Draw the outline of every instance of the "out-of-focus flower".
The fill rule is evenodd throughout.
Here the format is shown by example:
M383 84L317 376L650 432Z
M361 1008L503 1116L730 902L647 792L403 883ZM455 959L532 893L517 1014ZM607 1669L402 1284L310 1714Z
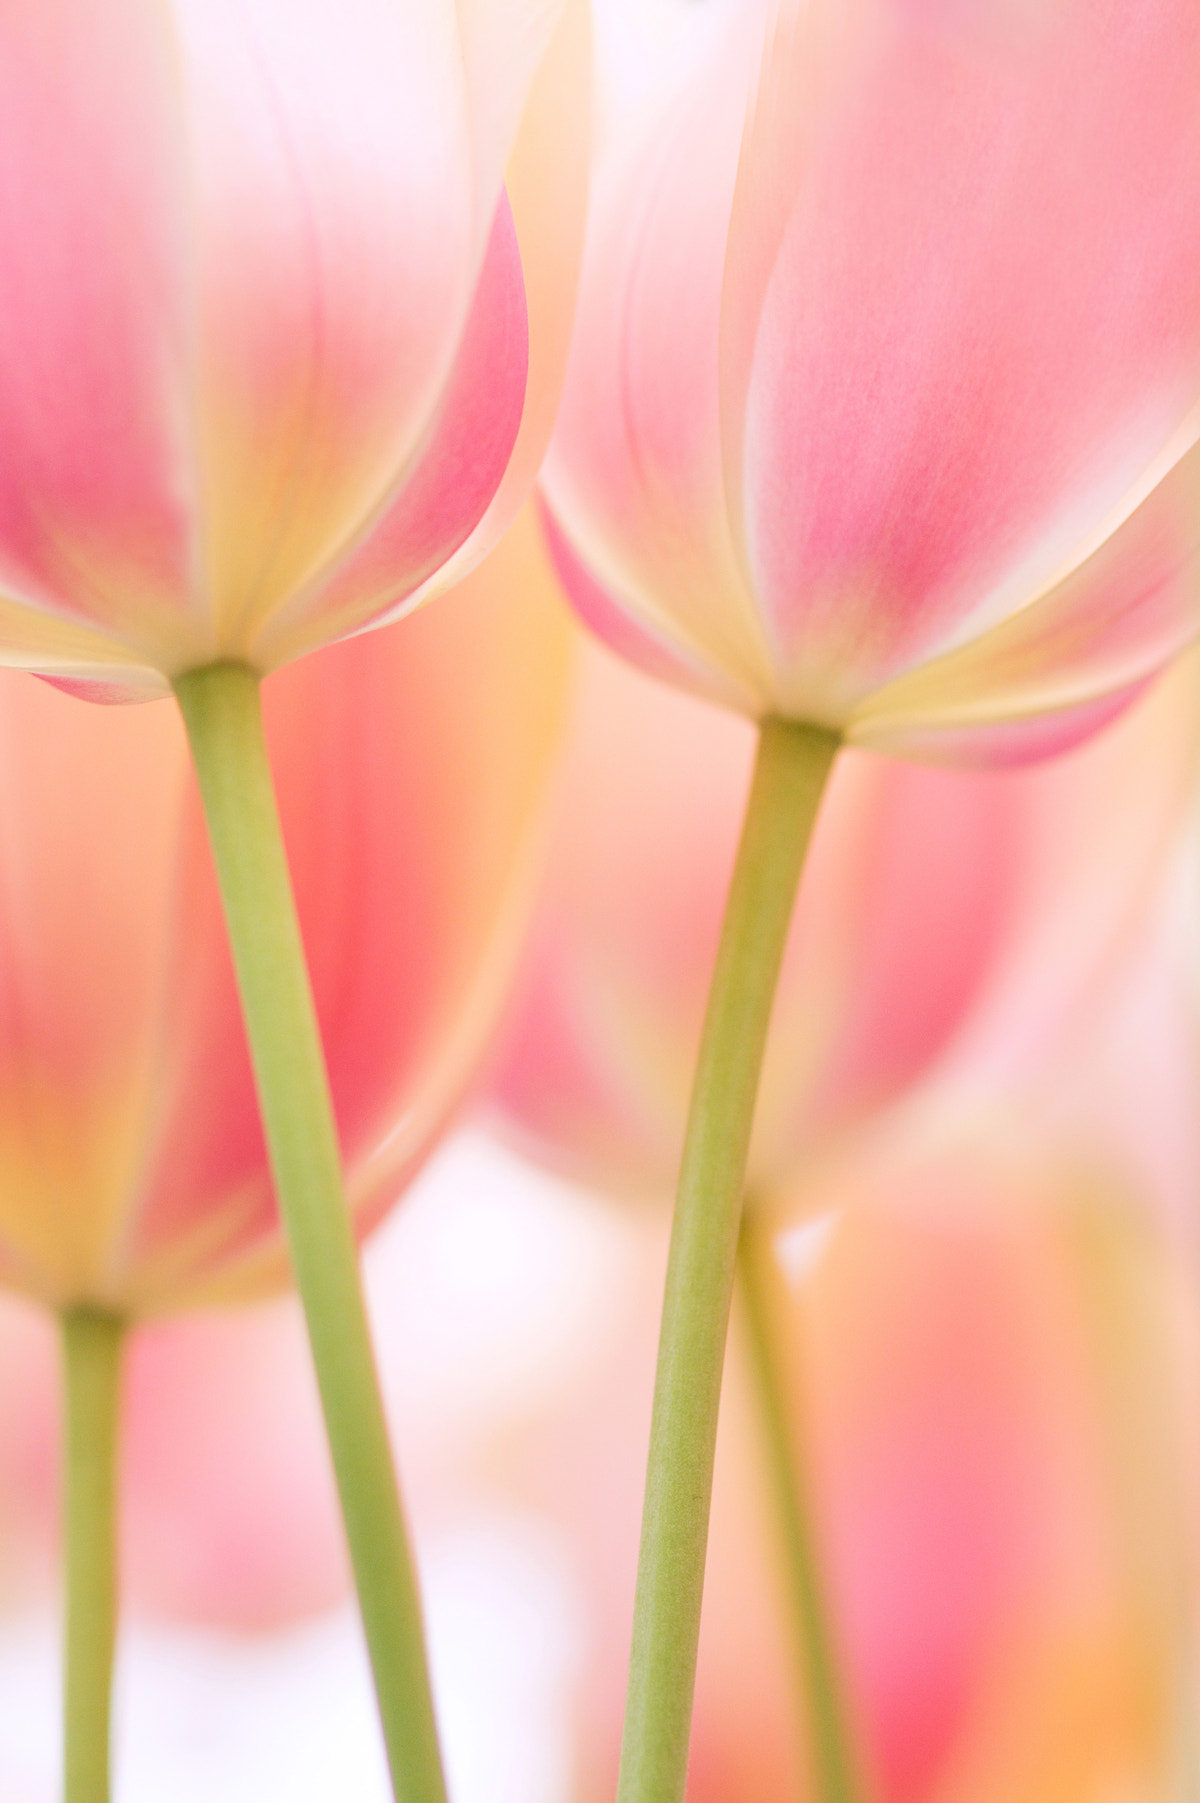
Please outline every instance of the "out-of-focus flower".
M976 773L925 769L848 751L838 765L816 831L775 1007L748 1182L758 1196L784 1185L830 1138L951 1064L1005 1078L1067 1028L1118 971L1167 862L1194 781L1197 660L1191 658L1104 737L1037 770ZM748 725L653 683L596 650L587 659L542 905L493 1083L498 1110L525 1149L602 1188L669 1193L678 1165L687 1096L754 743Z
M0 32L0 237L7 246L0 278L0 658L111 694L163 692L168 678L217 660L241 660L261 672L415 602L469 569L515 514L545 448L563 365L581 237L588 137L586 13L580 0L336 0L170 0L77 5L54 0L6 8Z
M298 1308L290 1298L259 1306L149 1324L131 1339L123 1381L121 1472L121 1562L123 1600L157 1614L244 1629L264 1629L341 1600L348 1583L336 1503ZM28 1603L45 1588L58 1535L58 1347L53 1324L41 1312L11 1298L0 1303L0 1338L10 1376L0 1417L0 1585L5 1603Z
M779 715L834 729L854 742L954 760L1023 761L1069 744L1109 719L1196 630L1200 528L1200 17L1190 0L1016 0L919 5L910 0L721 0L703 7L602 8L608 86L606 148L597 170L578 320L560 418L544 473L563 569L580 612L615 648L650 670L757 717Z
M395 1212L362 1250L381 1376L392 1428L405 1451L406 1500L421 1551L494 1510L491 1447L591 1367L606 1324L614 1281L634 1267L633 1231L626 1219L600 1206L579 1206L574 1191L535 1174L484 1136L463 1134L434 1155ZM212 1625L262 1631L345 1599L350 1576L299 1305L293 1296L141 1323L130 1337L122 1380L121 1597L136 1612ZM43 1595L57 1547L59 1335L46 1313L18 1298L0 1297L0 1357L9 1380L0 1388L0 1608L21 1607Z
M779 1236L774 1328L795 1448L805 1454L825 1586L868 1792L882 1803L989 1803L1018 1796L1042 1803L1083 1803L1099 1795L1168 1795L1187 1585L1182 1448L1195 1399L1194 1345L1172 1327L1186 1304L1179 1267L1065 1147L1046 1149L1007 1117L937 1141L915 1132L857 1152L803 1206L823 1211ZM504 1489L559 1524L589 1603L593 1636L577 1699L577 1803L610 1796L615 1775L662 1248L660 1228L647 1224L643 1283L614 1302L609 1352L555 1414L507 1442ZM722 1406L688 1797L695 1803L782 1803L802 1793L808 1758L781 1552L742 1337L735 1331Z
M286 1265L207 839L175 709L88 710L19 673L5 674L0 701L0 1278L55 1308L86 1304L125 1315L258 1293L283 1281ZM273 678L265 693L268 736L338 1121L351 1205L363 1232L388 1207L464 1091L495 1021L532 894L532 838L560 724L568 638L556 598L526 581L525 522L457 592L398 631L346 643Z

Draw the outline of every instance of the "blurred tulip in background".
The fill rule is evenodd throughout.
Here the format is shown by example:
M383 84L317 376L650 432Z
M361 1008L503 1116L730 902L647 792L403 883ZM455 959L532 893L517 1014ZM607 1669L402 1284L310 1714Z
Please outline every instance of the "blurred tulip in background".
M93 711L18 673L4 676L0 743L0 1277L56 1309L84 1304L132 1316L281 1287L287 1274L217 891L180 723L173 708ZM351 642L274 679L266 692L268 733L338 1117L349 1192L361 1232L391 1204L470 1083L503 996L531 893L533 845L561 716L568 636L554 598L504 574L523 570L519 534L440 608L376 640Z
M980 1082L1010 1081L1091 1013L1137 951L1171 862L1197 777L1197 659L1190 657L1106 735L1043 768L982 773L916 768L854 750L838 764L819 823L784 965L756 1120L748 1185L760 1199L788 1184L836 1138L929 1079L974 1072ZM617 1191L669 1195L678 1167L687 1096L753 750L751 729L701 702L668 692L596 649L585 657L550 858L524 972L501 1044L492 1091L501 1121L520 1147L582 1181Z
M774 1244L771 1318L794 1444L803 1458L866 1792L877 1803L991 1803L1014 1798L1079 1803L1110 1795L1167 1797L1178 1777L1195 1503L1186 1449L1197 1379L1193 1289L1129 1203L1063 1144L1047 1143L1002 1109L944 1134L909 1127L857 1148L813 1186ZM615 1780L663 1244L660 1226L643 1223L638 1278L617 1298L605 1355L541 1422L511 1433L501 1455L502 1491L565 1532L589 1607L588 1656L575 1691L576 1774L571 1803L601 1803ZM719 1437L688 1803L785 1803L813 1793L781 1540L744 1336L736 1310Z

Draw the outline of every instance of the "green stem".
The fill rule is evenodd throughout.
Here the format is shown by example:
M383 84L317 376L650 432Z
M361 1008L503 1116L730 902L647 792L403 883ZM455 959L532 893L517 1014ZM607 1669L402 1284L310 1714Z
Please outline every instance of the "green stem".
M665 1289L645 1494L618 1803L682 1803L685 1786L719 1397L738 1239L743 1181L758 1082L778 973L808 840L839 741L831 732L771 718L761 726L758 755L706 1015L685 1141Z
M748 1219L743 1227L738 1253L738 1270L745 1326L762 1423L765 1449L789 1579L789 1594L802 1683L802 1705L809 1727L817 1803L858 1803L859 1785L846 1704L841 1690L835 1641L823 1593L817 1534L803 1480L803 1462L795 1422L795 1401L781 1380L780 1357L773 1329L772 1292L779 1289L773 1251L763 1231Z
M64 1454L65 1625L64 1668L64 1803L108 1803L110 1791L110 1715L117 1614L117 1458L120 1369L124 1325L114 1316L81 1307L62 1316L65 1417Z
M190 738L222 894L274 1180L307 1325L383 1727L394 1793L404 1803L445 1803L445 1791L424 1644L420 1603L392 1458L359 1273L357 1251L342 1185L338 1140L263 734L258 676L242 664L218 664L179 677L174 685Z

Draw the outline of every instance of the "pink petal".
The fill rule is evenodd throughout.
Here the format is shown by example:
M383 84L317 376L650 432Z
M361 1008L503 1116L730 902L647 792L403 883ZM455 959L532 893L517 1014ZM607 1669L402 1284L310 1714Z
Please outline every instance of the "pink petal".
M827 719L958 632L978 612L996 618L1035 592L1091 533L1167 441L1194 402L1200 365L1200 217L1193 201L1200 160L1200 21L1185 0L1140 7L1123 0L1062 0L998 18L971 8L940 13L935 23L899 4L850 11L836 35L800 32L783 48L787 93L813 99L805 134L784 118L758 151L790 155L788 221L762 296L741 437L747 554L786 680L788 709ZM825 85L810 93L814 57Z
M718 343L725 236L743 116L749 32L731 30L728 15L697 9L695 31L707 55L702 62L694 45L658 101L660 116L627 131L597 170L577 323L559 420L543 474L545 493L560 524L619 605L659 636L669 632L689 658L761 705L771 682L765 647L727 526L719 426Z
M462 547L421 591L421 600L463 577L499 540L528 496L544 457L556 416L569 348L583 248L592 139L590 15L586 0L566 0L554 35L535 77L507 165L506 187L513 210L524 276L529 325L529 367L520 428L506 471L482 519Z
M301 594L270 617L256 645L255 662L269 669L305 648L360 627L385 611L390 615L461 547L492 500L508 464L521 422L528 361L528 335L522 267L511 211L502 192L475 297L426 448L375 521L366 525L361 542L329 577L318 577L312 595Z
M261 620L356 534L418 450L438 402L469 307L491 210L478 219L472 172L471 125L453 10L441 5L397 7L380 0L306 0L299 6L264 0L178 0L186 109L194 146L193 225L199 291L197 393L206 522L206 563L216 645L227 653L247 649Z
M1200 567L1200 446L1192 445L1083 561L1030 602L980 634L877 692L852 716L849 735L857 741L887 747L926 744L937 757L953 748L972 762L995 761L1071 743L1091 719L1098 725L1110 716L1195 634L1197 571Z
M47 0L6 8L0 47L0 426L0 588L12 599L60 616L115 628L125 639L147 646L175 629L193 590L192 488L185 433L188 373L184 155L173 48L161 7L134 0L85 8Z
M530 899L532 834L559 722L567 625L544 587L526 580L527 559L519 532L469 582L401 625L343 642L270 677L265 693L268 738L356 1223L364 1232L395 1199L461 1098L494 1026ZM223 1298L281 1284L287 1274L241 1020L203 822L193 792L182 846L175 963L161 1031L164 1050L151 1112L156 1123L128 1241L121 1249L123 1280L143 1308L211 1291ZM532 635L540 657L525 654Z
M553 566L581 621L617 654L647 674L721 701L736 704L738 689L724 681L721 674L685 656L667 635L658 633L610 596L575 552L569 539L558 527L548 507L540 515Z

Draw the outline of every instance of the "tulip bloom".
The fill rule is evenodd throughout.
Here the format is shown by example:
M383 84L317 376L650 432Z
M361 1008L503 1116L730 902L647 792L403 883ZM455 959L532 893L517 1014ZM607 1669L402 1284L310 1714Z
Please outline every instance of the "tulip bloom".
M617 649L652 671L753 715L806 720L858 743L973 761L1028 759L1071 742L1109 718L1195 630L1200 514L1200 18L1190 0L1064 0L925 8L894 0L802 8L781 0L735 0L692 11L648 80L639 47L609 47L612 124L596 181L576 337L544 485L560 530L561 562L582 615Z
M560 375L580 233L586 132L584 37L576 1L496 0L464 10L442 0L261 3L124 0L82 7L54 1L9 9L0 30L0 239L0 657L108 695L163 692L177 673L226 659L266 672L303 651L409 606L464 573L513 517L541 457Z
M287 1269L211 858L176 709L92 709L14 672L4 674L0 715L0 1269L5 1281L55 1309L88 1306L126 1317L261 1294L285 1283ZM567 640L554 597L526 586L498 594L499 559L418 619L282 671L265 689L268 732L358 1233L369 1230L419 1164L469 1083L492 1030L531 897L533 833L560 723Z
M1142 928L1194 785L1197 660L1192 656L1106 734L1049 765L994 773L921 768L849 750L834 770L788 942L764 1068L747 1181L756 1200L769 1202L835 1139L924 1082L956 1071L961 1081L1006 1078L1071 1030L1105 985L1123 978L1128 939ZM618 1193L669 1194L678 1168L687 1097L754 744L747 724L643 678L597 648L586 657L551 852L524 972L490 1089L502 1123L526 1151L584 1181Z

